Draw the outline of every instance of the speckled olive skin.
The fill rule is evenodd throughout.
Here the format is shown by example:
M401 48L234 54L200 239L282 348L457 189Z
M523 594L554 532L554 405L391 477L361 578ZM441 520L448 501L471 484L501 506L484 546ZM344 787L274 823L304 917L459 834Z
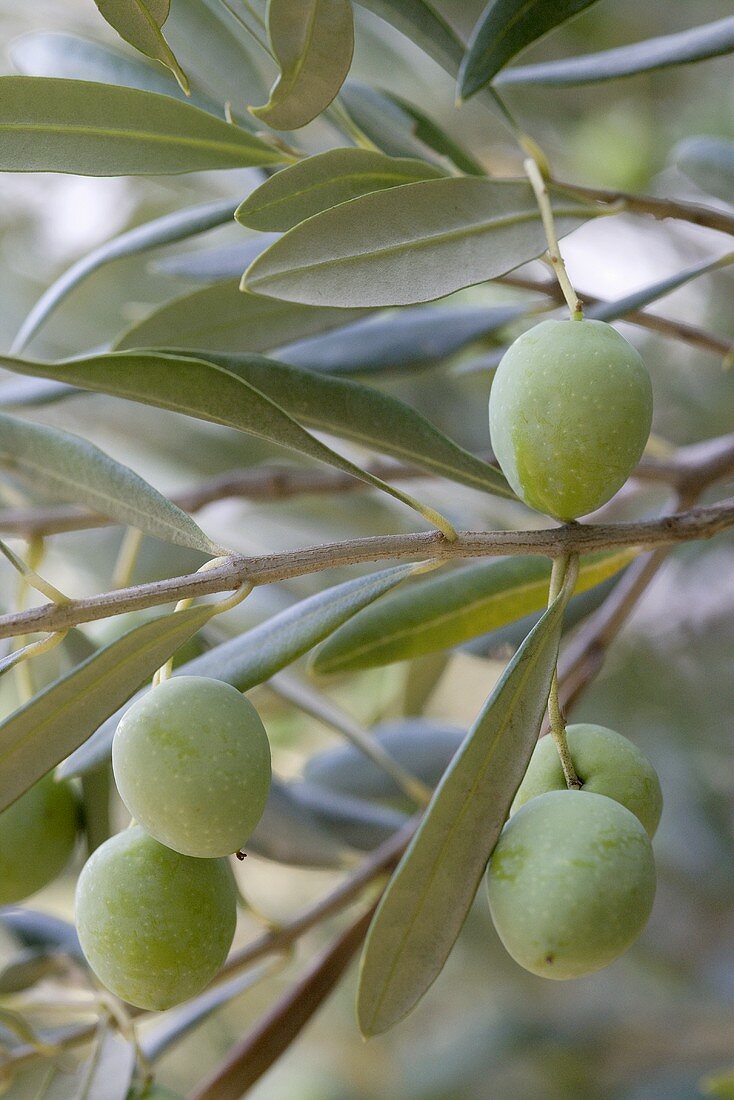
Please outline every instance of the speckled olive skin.
M650 762L632 742L613 730L595 724L575 724L567 727L567 741L576 772L583 785L583 791L604 795L620 803L637 816L652 840L659 823L663 802L659 779ZM533 753L528 769L514 800L511 815L531 799L552 790L564 790L566 785L557 750L551 737L544 737L538 743Z
M143 825L152 836L182 854L210 858L234 853L245 845L263 813L270 788L271 768L269 741L256 709L232 685L205 677L178 676L161 683L132 706L122 718L114 737L112 754L115 779L122 798L135 821Z
M539 976L554 979L577 978L603 968L623 953L639 936L649 917L655 895L655 868L650 840L638 819L618 802L599 794L571 790L549 792L528 802L506 825L488 866L487 881L490 909L498 934L508 952L522 967Z
M652 394L649 376L639 353L610 325L596 320L545 321L520 336L507 351L496 370L488 405L492 448L511 487L527 504L541 512L566 521L585 515L602 506L621 488L641 456L650 432L652 413Z
M232 943L236 921L236 898L232 873L225 859L207 860L181 855L158 843L137 825L109 839L93 853L79 876L76 894L76 925L82 949L94 973L106 987L122 999L141 1008L163 1010L194 996L213 978L221 966Z
M65 867L74 850L78 825L78 805L70 783L56 781L48 774L0 814L0 906L15 903L35 893L57 877Z

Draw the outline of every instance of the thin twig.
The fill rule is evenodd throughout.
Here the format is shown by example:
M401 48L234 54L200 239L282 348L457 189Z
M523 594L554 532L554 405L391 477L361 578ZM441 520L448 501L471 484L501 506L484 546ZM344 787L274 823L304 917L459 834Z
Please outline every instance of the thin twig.
M276 1003L241 1041L235 1045L206 1081L189 1093L188 1100L240 1100L286 1050L338 983L365 937L377 903L361 914L313 961L304 974Z
M641 195L636 195L622 191L612 191L571 184L551 179L549 183L551 190L592 200L632 213L645 214L650 215L659 220L673 219L682 221L734 235L734 216L722 210L691 202Z
M385 560L446 559L532 554L554 558L566 553L582 553L635 545L645 549L712 537L734 526L734 496L716 504L650 520L606 525L572 524L549 529L525 531L460 532L452 543L436 531L362 538L257 557L231 556L207 573L191 573L67 602L64 606L46 604L21 612L0 616L0 638L39 631L58 631L82 623L184 599L237 589L246 582L256 585L278 582L334 568Z
M195 513L208 505L225 499L240 498L256 501L276 502L307 494L356 492L370 490L369 484L346 473L335 470L272 465L233 470L203 481L198 485L170 495L172 502L185 511ZM25 538L36 535L49 535L114 525L116 521L72 506L0 509L0 531ZM699 444L678 448L669 460L644 457L632 475L638 480L668 483L675 488L688 474L690 463L700 463L700 456L715 450L721 470L712 480L734 471L734 433ZM391 481L432 478L436 475L416 466L384 461L370 464L366 469L376 477ZM537 285L538 289L551 285L513 277L516 285ZM489 452L479 456L489 463L494 463L494 458Z
M640 310L631 310L618 319L685 343L702 350L724 357L731 352L731 342L721 337L689 324ZM505 285L546 294L561 305L564 301L563 294L555 280L536 279L511 273L494 280ZM579 289L578 296L586 306L604 306L610 304L607 300L601 298Z

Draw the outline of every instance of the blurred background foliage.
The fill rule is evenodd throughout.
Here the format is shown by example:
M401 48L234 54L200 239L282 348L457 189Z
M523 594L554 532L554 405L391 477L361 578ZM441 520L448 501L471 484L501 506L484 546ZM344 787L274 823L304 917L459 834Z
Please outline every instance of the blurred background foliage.
M734 1063L734 775L731 738L734 709L734 542L731 535L675 552L651 586L600 675L572 715L614 727L638 742L660 772L666 802L656 846L660 887L651 923L639 943L610 969L574 983L546 983L517 968L498 943L482 892L456 950L433 990L406 1024L365 1046L352 1019L353 973L277 1066L250 1094L257 1100L684 1100L704 1094L706 1080ZM702 133L734 138L734 71L730 56L581 89L509 88L505 94L518 119L547 152L557 177L596 186L699 199L703 196L670 163L670 150L685 136ZM6 346L44 287L75 259L122 230L178 208L217 197L243 197L259 180L250 170L131 180L4 174L0 210L0 339ZM159 411L91 394L22 412L89 438L169 493L225 470L285 458L279 449L221 428ZM197 517L209 535L242 552L268 552L368 533L413 530L416 518L385 496L364 492L270 503L223 500ZM166 272L162 257L241 242L245 231L233 225L162 253L117 262L76 290L32 346L35 354L52 358L102 346L157 304L194 286ZM353 76L416 103L497 174L519 174L518 150L495 116L473 101L457 112L450 80L413 45L361 9ZM724 250L718 234L679 223L659 224L628 217L598 220L572 235L563 250L579 291L614 298ZM323 689L365 725L415 712L466 728L502 666L500 662L459 649L442 662L426 660L323 681ZM655 433L672 444L684 444L732 430L734 381L714 355L623 325L648 362L655 389ZM689 27L731 14L728 1L604 0L523 55L523 63L587 52ZM487 448L486 403L491 373L463 369L493 348L487 340L438 365L369 380L409 401L477 453ZM294 977L290 967L226 1007L161 1061L160 1081L183 1092L216 1062ZM14 72L7 47L21 36L39 30L79 34L124 50L88 0L0 1L1 71ZM119 528L54 536L43 571L72 596L108 589L121 537ZM284 919L335 883L334 873L282 866L252 856L239 874L244 891L270 918ZM254 697L268 726L279 776L298 777L312 754L338 742L335 734L261 687ZM697 280L652 308L734 339L733 275L727 271ZM446 483L424 481L422 496L462 527L534 526L538 520L520 507ZM212 68L222 85L205 90L221 100L263 102L272 71L231 27L241 66ZM225 622L231 633L353 573L353 569L261 589ZM146 539L132 580L143 581L199 567L198 554ZM185 68L195 76L211 42L183 40L187 0L174 0L167 32ZM635 486L604 510L613 519L664 506L660 488ZM33 907L68 918L72 914L72 873L33 900ZM483 0L444 0L435 4L462 31L471 28ZM458 303L504 304L528 298L496 285L457 293ZM297 946L301 963L313 955L334 928L320 928ZM304 134L312 150L335 143L326 123L317 121ZM35 666L39 684L57 674L64 655L59 649ZM128 623L113 619L86 628L95 641L115 637ZM17 703L10 677L0 687L0 709L7 714ZM2 564L2 602L11 600L15 580ZM257 924L243 917L237 942L253 938Z

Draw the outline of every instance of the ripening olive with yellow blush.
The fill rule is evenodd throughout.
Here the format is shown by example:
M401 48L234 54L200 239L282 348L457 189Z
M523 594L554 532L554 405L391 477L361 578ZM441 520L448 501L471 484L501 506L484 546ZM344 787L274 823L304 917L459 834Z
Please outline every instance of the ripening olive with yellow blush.
M270 743L256 709L240 692L225 682L204 677L178 676L159 684L129 708L119 723L112 745L113 768L118 790L133 818L162 843L183 854L211 858L234 853L246 844L265 808L271 781Z
M520 336L510 347L499 364L492 385L489 404L490 435L493 451L512 489L528 505L560 520L568 521L587 514L602 506L620 489L640 459L649 435L652 416L652 392L649 376L639 353L610 325L596 320L545 321Z
M637 816L652 839L656 831L662 811L662 794L659 779L651 763L635 744L615 731L598 725L583 723L568 726L566 732L568 746L575 769L584 791L604 795L620 803ZM531 799L552 790L565 790L566 784L558 752L551 737L543 737L535 747L528 769L513 802L511 815Z
M35 893L56 878L66 866L74 850L79 820L77 800L69 782L56 782L50 773L40 780L15 802L0 813L0 906L15 903Z
M76 890L76 925L83 954L100 981L120 998L140 1008L163 1010L194 996L212 980L220 968L231 946L236 924L236 897L233 875L226 859L202 859L179 854L159 843L136 825L106 841L94 852L81 871Z
M656 880L652 849L647 833L636 816L619 803L603 795L573 790L547 792L529 801L507 822L487 868L487 884L491 915L501 941L514 960L534 974L551 979L574 979L601 969L625 952L644 930L654 900Z

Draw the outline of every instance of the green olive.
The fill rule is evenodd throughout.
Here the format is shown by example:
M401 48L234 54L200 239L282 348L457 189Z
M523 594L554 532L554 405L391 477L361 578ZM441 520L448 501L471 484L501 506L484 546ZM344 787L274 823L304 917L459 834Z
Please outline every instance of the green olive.
M578 724L567 727L567 741L575 769L585 791L605 795L620 803L636 815L652 838L656 831L662 811L662 794L657 773L642 752L629 740L613 730L594 724ZM533 753L528 769L515 798L511 812L512 814L531 799L552 790L564 790L566 785L556 746L550 737L544 737L538 743Z
M78 805L72 788L68 782L57 782L50 773L39 781L15 802L0 814L0 906L15 903L35 893L57 877L68 862L74 850L78 824Z
M76 922L81 947L91 968L105 986L122 999L141 1008L163 1010L194 996L210 982L222 965L232 942L236 921L236 897L232 872L225 859L201 859L179 854L157 842L137 825L109 839L93 853L79 876L76 894Z
M264 811L271 780L270 750L266 733L255 707L231 685L205 677L177 676L161 683L136 702L121 719L114 738L112 753L114 773L119 792L133 818L162 843L183 854L209 858L234 853L245 845Z
M490 909L497 932L507 951L521 966L537 975L553 979L573 979L603 968L627 950L642 932L651 911L655 892L654 858L647 833L637 818L621 804L600 794L568 790L552 791L531 800L510 819L503 831L488 866L487 881Z
M521 335L507 351L496 370L489 401L490 436L494 453L514 492L531 507L561 520L570 520L598 509L621 488L642 455L650 431L652 414L652 394L649 376L638 352L610 325L595 320L545 321Z

